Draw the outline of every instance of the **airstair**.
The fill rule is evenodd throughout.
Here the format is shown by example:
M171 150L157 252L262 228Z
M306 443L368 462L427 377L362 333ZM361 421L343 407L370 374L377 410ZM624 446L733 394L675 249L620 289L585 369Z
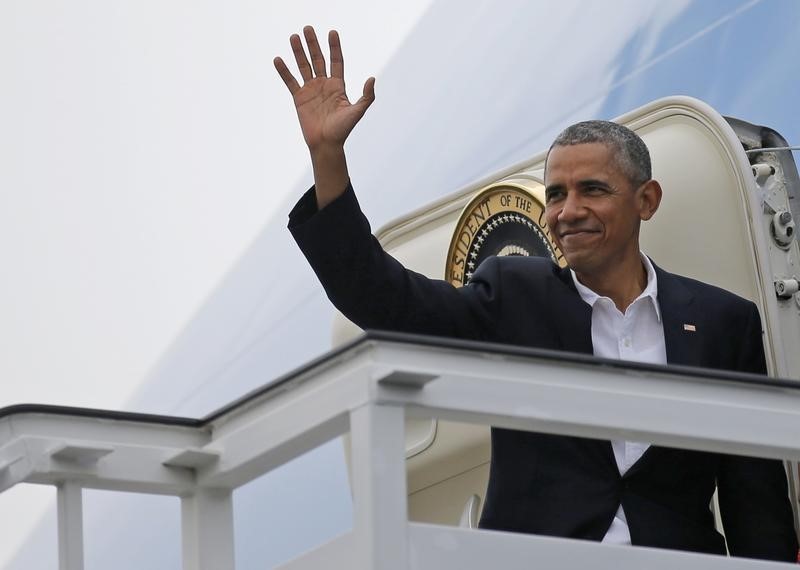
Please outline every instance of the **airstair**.
M59 570L83 570L82 495L84 488L178 496L181 502L183 570L235 570L232 491L320 445L349 432L354 516L352 530L280 567L294 570L329 569L406 570L572 568L613 569L731 569L790 568L794 565L639 547L613 546L583 541L411 522L408 516L404 433L406 418L431 418L593 438L621 438L677 447L800 461L800 382L695 368L639 364L551 351L394 333L370 332L202 419L195 419L49 406L23 405L0 409L0 490L25 482L57 487ZM797 486L795 472L789 484Z

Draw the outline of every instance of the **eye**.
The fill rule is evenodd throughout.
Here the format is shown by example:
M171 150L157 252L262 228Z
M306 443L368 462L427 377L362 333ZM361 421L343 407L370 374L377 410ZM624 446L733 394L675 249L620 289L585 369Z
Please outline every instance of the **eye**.
M556 189L546 189L545 194L545 200L546 204L547 204L562 198L564 194L563 190L555 188Z
M600 195L605 194L609 191L606 187L598 185L591 185L584 188L584 193L591 195Z

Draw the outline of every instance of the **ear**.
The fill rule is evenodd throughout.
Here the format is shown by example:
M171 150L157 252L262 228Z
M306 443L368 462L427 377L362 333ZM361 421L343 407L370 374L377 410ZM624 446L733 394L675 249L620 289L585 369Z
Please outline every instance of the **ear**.
M638 190L639 200L640 219L643 221L649 220L656 212L660 204L662 196L662 190L660 184L655 180L651 179L643 184Z

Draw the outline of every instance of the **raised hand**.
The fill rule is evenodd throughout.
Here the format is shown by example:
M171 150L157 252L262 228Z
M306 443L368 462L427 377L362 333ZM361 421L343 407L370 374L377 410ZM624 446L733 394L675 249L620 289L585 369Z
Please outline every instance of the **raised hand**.
M374 100L374 78L370 78L365 82L362 98L351 104L346 94L344 79L344 65L338 33L334 30L330 31L328 38L330 50L330 76L327 75L326 63L313 28L307 25L303 30L308 48L311 64L306 56L300 37L296 33L290 37L290 42L303 83L302 87L279 56L275 58L274 63L277 70L293 97L303 134L310 149L327 144L342 145L349 134Z
M318 206L323 207L343 192L349 179L343 147L345 140L374 100L374 78L369 78L365 83L362 97L352 104L346 95L344 79L344 65L338 33L333 29L328 36L331 61L329 77L327 73L326 63L314 30L311 26L306 26L303 30L311 62L308 60L299 35L295 34L290 37L290 43L303 83L302 87L280 57L274 58L274 65L293 97L303 136L310 150L314 172Z

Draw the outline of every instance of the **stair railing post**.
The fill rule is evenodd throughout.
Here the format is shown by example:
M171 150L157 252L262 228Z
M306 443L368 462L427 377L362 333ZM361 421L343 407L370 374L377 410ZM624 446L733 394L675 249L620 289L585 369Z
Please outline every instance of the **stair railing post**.
M84 565L83 523L82 504L82 488L78 483L65 481L57 485L58 550L59 554L59 570L83 570Z
M197 488L192 495L181 497L182 536L182 557L184 570L235 570L232 493L230 489L217 489Z
M356 546L357 568L367 570L406 570L408 566L408 525L405 458L404 409L398 406L384 406L370 403L350 412L351 430L354 517L354 535Z

